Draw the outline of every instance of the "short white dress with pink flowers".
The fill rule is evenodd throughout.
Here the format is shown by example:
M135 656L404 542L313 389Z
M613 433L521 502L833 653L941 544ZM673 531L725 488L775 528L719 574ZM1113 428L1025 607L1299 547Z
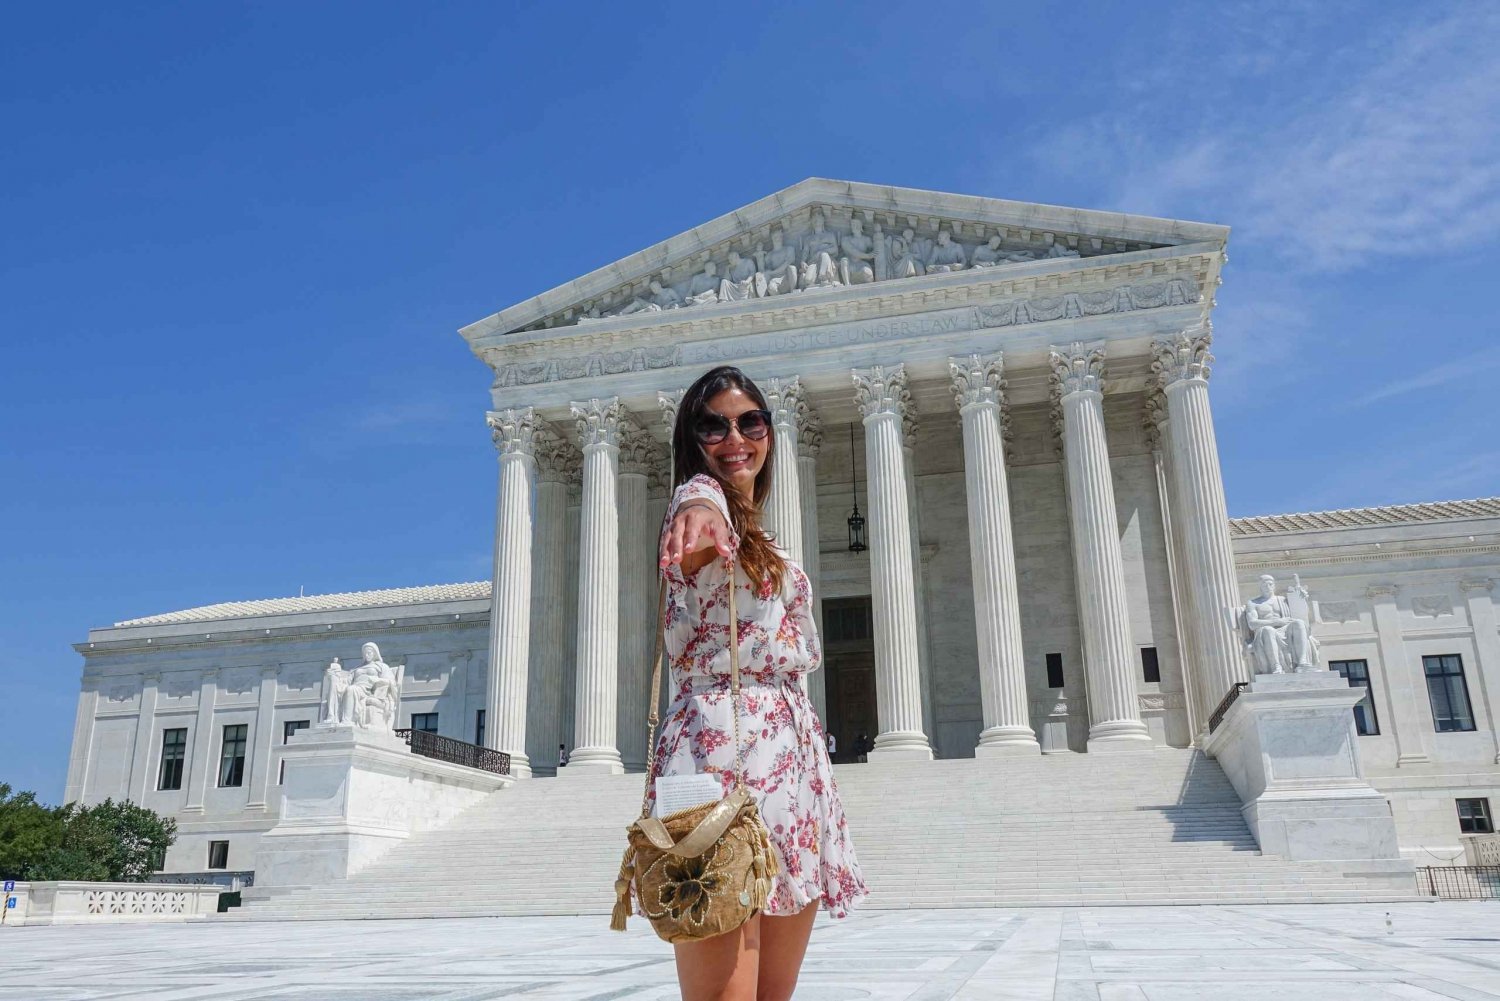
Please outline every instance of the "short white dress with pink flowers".
M801 567L788 559L789 572L779 595L768 582L756 586L736 567L737 605L741 675L740 733L744 746L745 785L755 799L783 865L763 913L772 916L792 916L816 900L834 917L844 917L867 893L832 773L823 728L803 688L802 677L821 666L821 651L815 626L809 580ZM654 777L708 772L719 776L726 794L732 789L736 755L728 643L728 585L725 562L718 558L687 578L676 564L662 571L667 583L665 649L671 675L671 698L659 736L650 800L654 803ZM666 515L667 526L683 502L699 498L714 503L729 523L729 514L720 485L701 474L677 488Z

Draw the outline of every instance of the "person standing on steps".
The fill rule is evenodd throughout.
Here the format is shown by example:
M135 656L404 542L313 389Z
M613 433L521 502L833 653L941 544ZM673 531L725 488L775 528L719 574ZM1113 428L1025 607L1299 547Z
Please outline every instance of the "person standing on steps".
M830 760L837 754L837 743L835 735L830 731L827 735L827 749Z
M654 779L666 775L717 774L727 794L733 786L737 751L728 644L728 587L735 586L740 650L744 783L755 800L781 864L764 909L733 932L673 945L683 1001L786 1001L792 997L818 906L840 919L867 894L833 776L822 726L800 680L822 664L808 576L761 527L762 507L770 493L775 438L765 396L741 370L724 365L701 376L685 393L673 426L674 494L664 522L659 563L667 583L665 653L671 669L672 697L658 742L648 802L655 803Z
M569 755L565 744L559 744L559 767L565 767L568 763L569 759Z

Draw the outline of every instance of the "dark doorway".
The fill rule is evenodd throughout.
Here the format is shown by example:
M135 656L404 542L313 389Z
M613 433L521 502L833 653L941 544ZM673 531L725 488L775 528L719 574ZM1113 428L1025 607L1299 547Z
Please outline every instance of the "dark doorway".
M873 740L878 732L872 606L870 596L823 600L825 690L827 707L825 729L836 738L837 750L831 758L836 763L849 763L859 759L856 743L862 734Z

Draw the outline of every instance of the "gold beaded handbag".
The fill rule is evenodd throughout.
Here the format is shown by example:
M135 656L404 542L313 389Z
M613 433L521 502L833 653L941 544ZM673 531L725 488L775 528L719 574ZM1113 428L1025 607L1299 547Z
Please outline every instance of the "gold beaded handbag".
M673 943L705 939L734 930L764 908L780 864L768 830L744 782L744 750L740 732L740 675L733 561L726 559L728 572L732 707L736 746L735 786L728 796L658 818L650 816L650 792L655 770L658 691L661 684L666 582L659 591L657 636L648 715L648 760L641 815L626 831L629 842L615 885L616 897L610 929L623 932L630 912L632 881L642 909L660 938Z

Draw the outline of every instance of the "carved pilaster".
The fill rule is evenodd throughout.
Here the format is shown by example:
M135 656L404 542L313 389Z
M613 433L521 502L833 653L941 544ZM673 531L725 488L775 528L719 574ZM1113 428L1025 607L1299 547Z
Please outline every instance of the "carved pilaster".
M540 481L544 483L561 483L573 486L581 485L582 453L574 443L545 428L539 428L534 439L534 449Z
M1148 390L1144 404L1142 424L1148 445L1153 452L1159 451L1163 448L1162 425L1169 419L1165 397L1159 387Z

